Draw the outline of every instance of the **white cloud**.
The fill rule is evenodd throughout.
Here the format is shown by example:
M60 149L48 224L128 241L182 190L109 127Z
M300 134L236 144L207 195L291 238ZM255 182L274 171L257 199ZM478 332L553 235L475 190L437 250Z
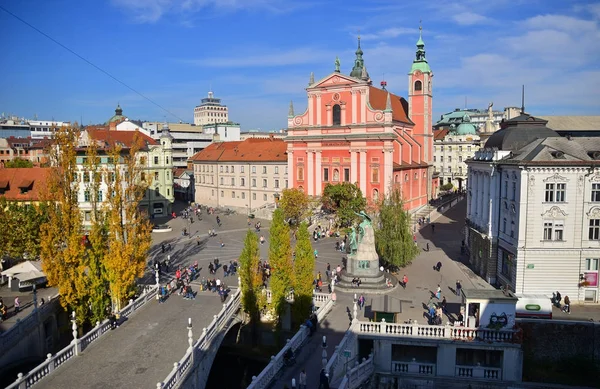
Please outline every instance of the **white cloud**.
M524 21L523 24L526 28L535 29L552 29L580 34L583 33L593 32L598 30L598 26L596 22L589 20L585 20L571 16L561 15L554 15L549 14L545 15L538 15Z
M262 50L257 55L257 50L247 50L234 56L222 57L217 56L205 59L178 59L177 61L183 63L207 67L231 68L252 67L262 67L267 68L272 67L293 65L315 63L321 63L327 59L332 60L336 56L329 51L306 47L302 47L285 51L271 49L267 50Z
M453 15L452 18L456 23L460 25L467 26L485 23L492 21L487 17L483 15L468 11L464 12L458 13Z
M112 3L119 8L131 13L135 21L141 23L155 23L168 13L177 13L189 17L189 13L195 13L201 10L207 9L211 9L222 12L233 12L243 10L252 10L256 9L273 13L285 13L302 7L306 7L309 3L295 4L287 0L112 0ZM185 24L190 25L190 20L184 20Z
M361 39L366 41L369 40L377 40L394 38L398 37L402 35L413 35L418 33L418 29L414 28L391 27L391 28L385 29L374 33L361 35Z

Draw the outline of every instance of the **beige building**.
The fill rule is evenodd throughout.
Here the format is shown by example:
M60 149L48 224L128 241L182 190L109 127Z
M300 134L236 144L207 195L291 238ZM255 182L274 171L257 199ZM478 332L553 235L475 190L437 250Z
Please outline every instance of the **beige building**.
M476 126L472 124L468 114L464 114L460 121L450 124L448 129L439 129L434 131L434 152L433 161L434 171L439 174L440 185L452 184L454 190L464 190L466 187L466 182L468 173L465 161L473 156L480 147L480 137L476 130Z
M256 210L274 206L282 190L288 186L287 147L283 140L272 137L267 139L251 138L244 141L230 142L215 142L192 157L195 186L195 201L200 204L215 207L229 208L241 212L254 213Z
M194 124L197 126L203 126L209 124L222 123L226 123L229 121L228 114L228 107L222 104L220 98L215 98L213 92L208 92L208 97L202 99L200 104L194 108Z

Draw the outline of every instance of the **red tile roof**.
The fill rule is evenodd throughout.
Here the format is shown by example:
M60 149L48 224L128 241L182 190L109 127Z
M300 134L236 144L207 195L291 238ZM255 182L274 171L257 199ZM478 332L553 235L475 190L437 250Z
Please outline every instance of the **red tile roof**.
M191 161L204 162L287 162L287 145L282 139L270 138L249 138L243 141L225 142L216 142L209 145L208 147L191 157Z
M444 129L440 130L437 130L433 131L434 136L434 140L443 140L446 135L448 134L449 130L450 129Z
M4 168L0 169L0 192L5 191L0 196L5 198L10 201L38 201L42 199L42 192L46 187L52 168L47 168L34 167L30 168ZM26 193L21 193L21 189L27 189Z
M90 137L95 140L103 141L111 145L117 142L122 144L125 147L130 148L133 144L136 134L143 143L141 146L154 145L158 145L158 142L150 137L139 131L121 131L101 129L86 129Z
M408 102L402 97L390 93L392 110L392 118L397 121L412 124L412 121L408 117ZM378 110L386 110L388 91L371 86L369 88L369 102L372 108Z

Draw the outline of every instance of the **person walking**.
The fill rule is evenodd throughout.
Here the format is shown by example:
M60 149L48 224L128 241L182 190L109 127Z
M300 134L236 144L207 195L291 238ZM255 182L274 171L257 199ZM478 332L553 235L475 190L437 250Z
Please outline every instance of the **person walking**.
M17 296L14 301L14 311L15 315L19 312L20 308L20 304L19 297ZM565 302L567 298L566 296L565 300Z
M436 295L436 297L439 301L441 298L441 288L439 284L438 285Z
M461 290L462 286L460 280L457 280L456 282L455 291L457 296L461 296Z
M563 312L570 314L570 300L568 296L566 295L565 294L564 301Z
M304 368L300 373L299 378L299 389L307 389L307 376Z
M408 278L405 273L402 279L402 285L403 289L407 289L406 288L408 282Z

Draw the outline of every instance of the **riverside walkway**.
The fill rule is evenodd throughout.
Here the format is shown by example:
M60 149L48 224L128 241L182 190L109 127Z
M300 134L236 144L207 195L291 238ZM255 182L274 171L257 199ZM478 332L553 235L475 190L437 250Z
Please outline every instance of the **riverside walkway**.
M199 292L195 300L184 300L181 296L173 295L161 305L157 300L150 302L117 328L87 348L78 356L71 359L58 369L35 385L37 389L66 388L89 388L93 389L114 388L149 388L156 387L156 383L163 380L173 369L173 363L181 358L188 346L187 328L188 318L192 319L194 340L202 334L202 328L208 325L223 306L218 295L208 292Z

